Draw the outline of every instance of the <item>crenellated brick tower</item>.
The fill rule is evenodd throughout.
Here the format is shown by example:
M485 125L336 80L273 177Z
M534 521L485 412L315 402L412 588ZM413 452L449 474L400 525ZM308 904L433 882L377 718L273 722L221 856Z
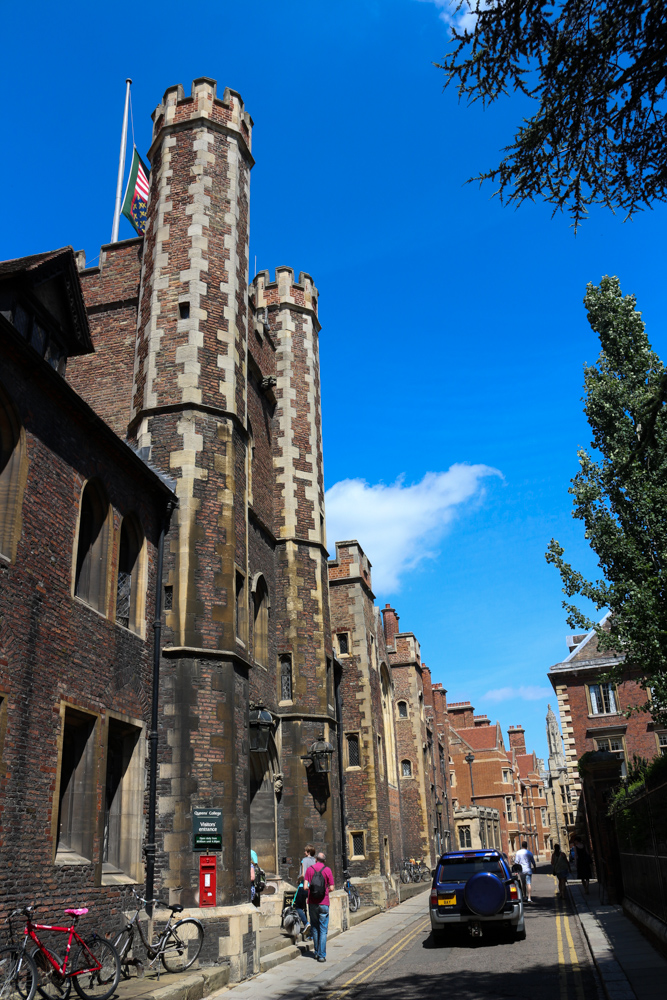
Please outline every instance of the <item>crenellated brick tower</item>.
M260 272L253 281L251 304L264 324L275 345L275 408L272 453L275 476L274 512L276 563L275 623L277 656L281 669L292 669L292 685L281 691L277 713L280 719L284 784L279 832L281 874L294 878L303 837L325 847L335 869L340 859L340 827L338 809L328 800L338 784L335 766L326 784L305 769L301 758L320 735L335 746L335 703L324 521L324 497L317 305L318 294L311 277L301 272L297 283L290 267L277 267L273 283L267 271ZM311 794L303 796L304 778ZM260 356L253 340L253 355Z
M245 499L247 287L249 180L253 159L250 151L252 122L239 95L229 89L219 100L215 82L204 77L194 81L189 98L180 86L169 88L153 116L149 213L144 245L133 389L129 430L141 450L176 479L179 507L169 535L165 582L166 629L162 681L162 733L159 797L164 850L161 865L165 887L184 886L181 903L197 905L197 859L191 848L191 814L194 806L223 808L223 856L219 874L221 902L233 904L247 900L249 816L247 765L248 660L246 646L237 642L235 602L236 573L247 576Z

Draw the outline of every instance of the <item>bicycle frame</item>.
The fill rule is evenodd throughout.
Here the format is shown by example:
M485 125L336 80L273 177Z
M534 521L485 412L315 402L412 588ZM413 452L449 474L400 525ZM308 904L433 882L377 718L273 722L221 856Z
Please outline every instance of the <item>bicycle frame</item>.
M102 967L95 959L85 943L75 929L75 923L68 927L36 924L28 919L24 932L24 951L28 940L36 944L41 954L42 953L60 976L75 976L100 971ZM39 939L36 933L37 930L50 931L57 933L69 934L62 966ZM67 965L73 940L78 943L93 962L92 966L71 971L67 971Z
M121 935L127 932L129 935L127 942L119 950L121 961L125 961L125 956L130 949L133 941L134 931L134 927L138 930L139 936L145 949L151 965L160 957L171 929L174 915L170 913L168 920L157 942L150 944L144 935L139 918L140 909L138 907L136 912L124 930L120 932L115 941L118 941ZM137 896L139 902L145 903L146 901ZM159 900L154 900L153 903L159 903Z

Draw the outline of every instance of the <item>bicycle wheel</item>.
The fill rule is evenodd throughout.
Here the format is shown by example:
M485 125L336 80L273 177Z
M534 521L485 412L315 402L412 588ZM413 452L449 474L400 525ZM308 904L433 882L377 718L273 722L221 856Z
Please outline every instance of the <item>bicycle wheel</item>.
M0 1000L33 1000L37 986L38 976L36 965L32 957L27 953L14 946L7 946L0 949Z
M401 881L405 884L411 882L411 874L405 867L400 873L400 877Z
M170 931L160 956L165 969L170 972L181 972L193 965L200 953L204 938L204 930L199 921L193 918L185 918L174 925Z
M32 954L38 971L37 992L46 1000L67 1000L71 991L71 979L67 976L62 976L53 967L46 956L42 951L38 950ZM54 952L54 957L62 968L62 959Z
M95 972L84 972L72 975L75 990L83 1000L108 1000L116 990L120 979L121 970L120 961L116 950L110 942L97 936L85 941L85 948L80 945L74 956L72 968L74 972L81 969L89 969L92 965L91 958L102 967Z
M349 893L349 908L351 912L356 912L359 908L361 903L360 896L358 892L354 887L350 886Z
M427 867L421 871L421 882L430 882L432 878L431 872Z
M416 883L421 882L421 873L419 869L413 867L411 871L412 881Z

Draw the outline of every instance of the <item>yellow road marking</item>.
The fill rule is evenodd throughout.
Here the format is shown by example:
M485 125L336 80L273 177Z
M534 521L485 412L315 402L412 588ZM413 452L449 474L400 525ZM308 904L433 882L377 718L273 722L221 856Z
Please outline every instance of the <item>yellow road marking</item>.
M567 974L568 958L572 971L575 989L578 1000L584 1000L582 973L574 945L568 916L562 909L563 904L561 900L556 903L557 908L556 913L557 942L559 966L559 975L561 1000L567 1000ZM564 937L567 941L567 953L564 944ZM556 886L554 892L558 891Z
M328 996L333 1000L337 1000L347 995L355 985L360 985L369 979L371 975L384 965L388 964L395 956L399 952L408 946L422 934L430 922L427 918L420 923L416 929L406 938L400 941L386 952L377 960L369 966L345 982L341 988Z

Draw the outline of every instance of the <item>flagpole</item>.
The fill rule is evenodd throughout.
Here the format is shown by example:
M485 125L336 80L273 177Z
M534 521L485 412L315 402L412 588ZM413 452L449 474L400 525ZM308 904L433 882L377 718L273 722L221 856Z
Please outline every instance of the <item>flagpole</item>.
M132 79L126 78L126 92L123 121L119 161L116 196L111 239L111 243L115 243L118 239L119 223L121 211L122 187L126 155L127 131L130 90Z

